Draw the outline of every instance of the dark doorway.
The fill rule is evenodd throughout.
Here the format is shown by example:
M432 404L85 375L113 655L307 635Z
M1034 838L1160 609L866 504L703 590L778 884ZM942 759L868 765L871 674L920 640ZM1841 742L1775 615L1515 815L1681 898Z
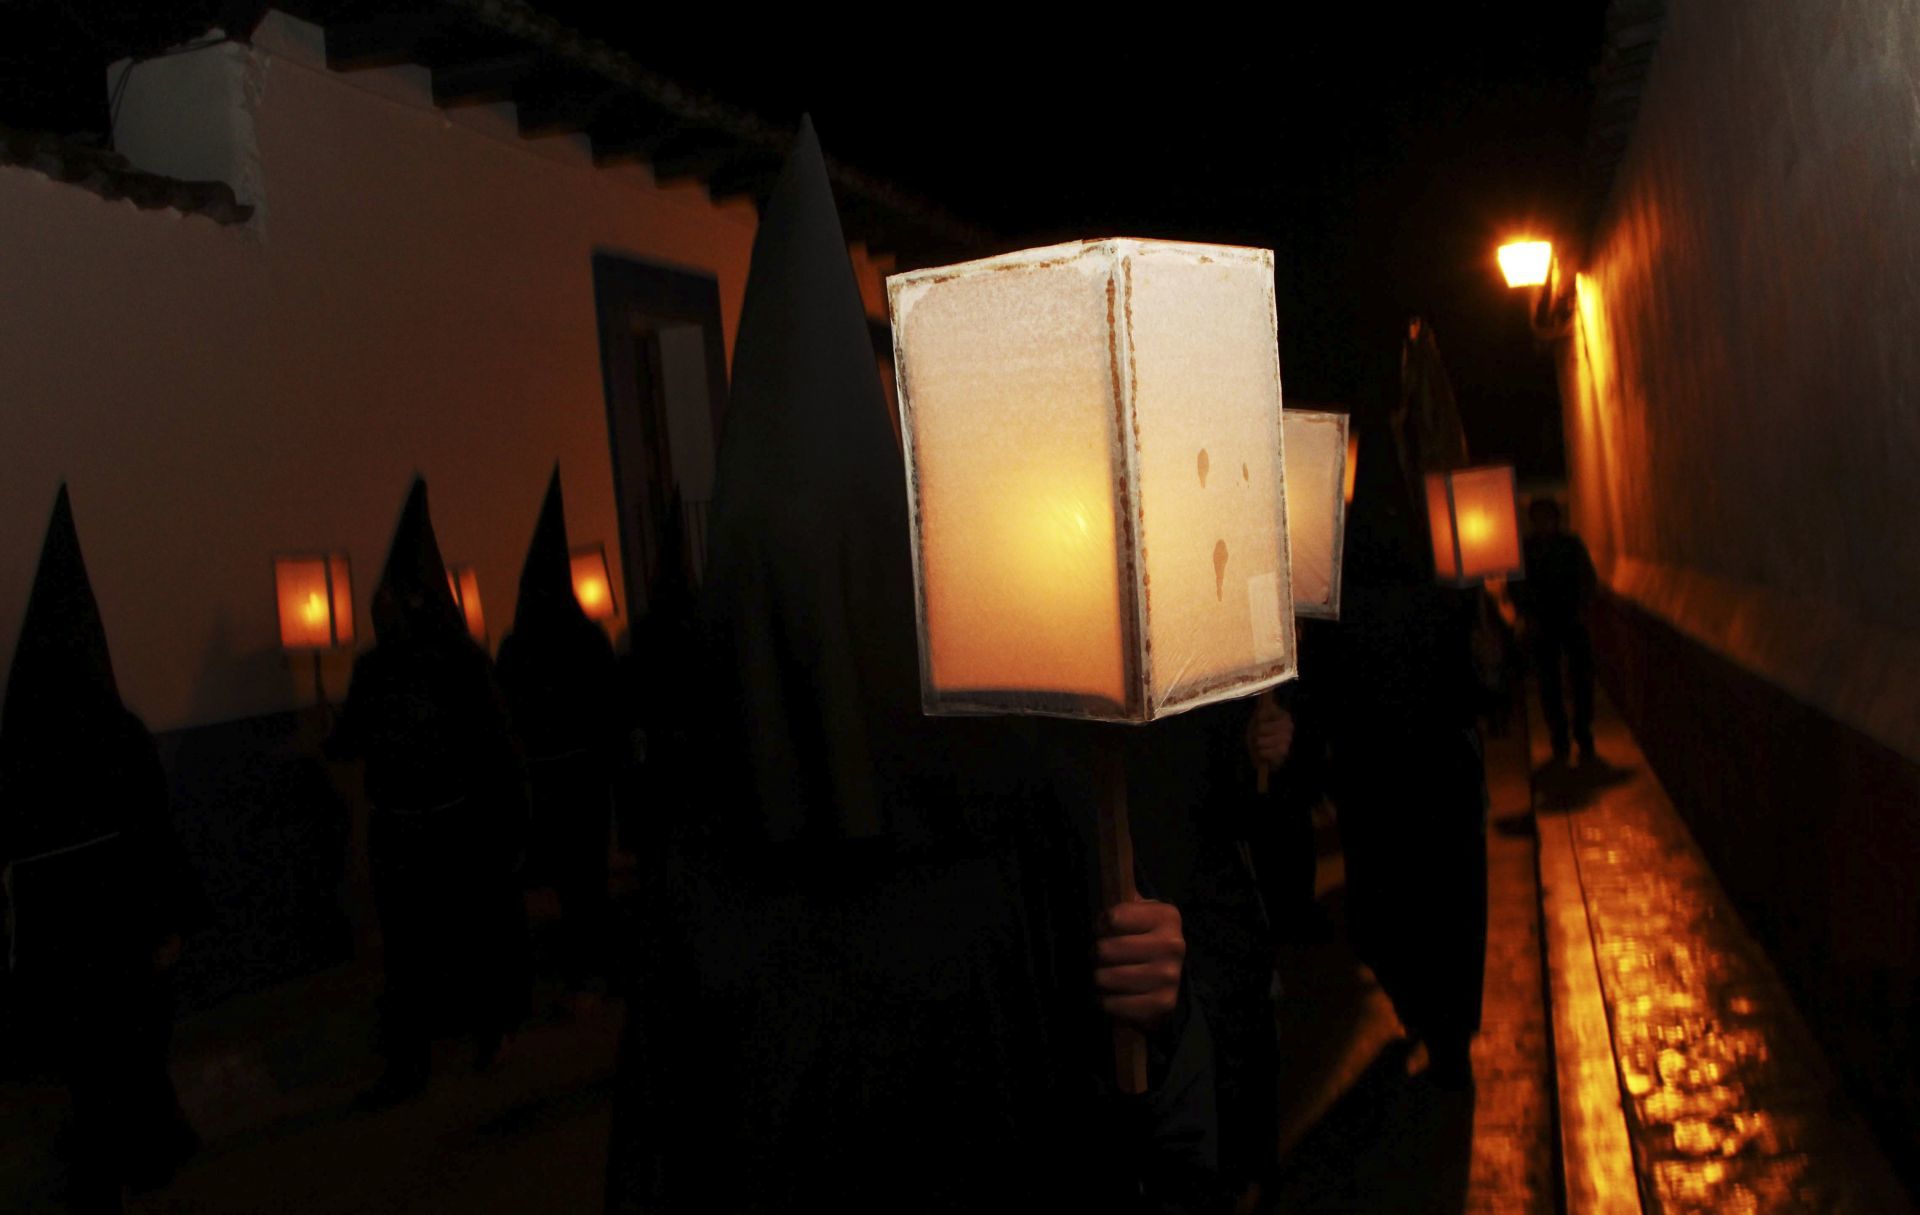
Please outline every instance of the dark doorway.
M671 500L677 492L683 501L688 575L697 582L704 567L706 511L726 394L725 351L717 281L706 272L649 262L601 251L593 256L593 277L609 435L619 517L619 540L630 623L645 614L649 588L657 577Z

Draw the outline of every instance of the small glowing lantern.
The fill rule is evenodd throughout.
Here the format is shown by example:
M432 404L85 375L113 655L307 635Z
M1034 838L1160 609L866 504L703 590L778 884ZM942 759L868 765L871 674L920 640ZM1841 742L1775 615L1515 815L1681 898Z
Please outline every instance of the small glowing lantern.
M610 572L603 545L596 543L573 548L570 553L572 582L577 601L588 617L597 621L612 620L617 613Z
M1294 614L1301 617L1335 619L1339 617L1340 578L1350 453L1346 413L1288 409L1283 412L1285 435L1285 489Z
M1511 288L1540 286L1548 281L1552 259L1552 247L1550 242L1535 240L1517 240L1499 246L1497 258L1507 284Z
M447 571L449 583L456 605L460 610L469 633L477 642L486 643L487 633L476 570L471 564L450 566Z
M928 713L1030 713L1136 723L1261 690L1295 674L1271 252L1265 250L1118 239L1055 246L889 277L915 564L924 707Z
M299 651L322 651L352 646L354 636L351 589L348 560L344 554L280 556L274 560L277 605L282 648Z
M1512 466L1493 465L1426 474L1426 496L1436 572L1441 582L1458 587L1474 586L1490 578L1521 577L1524 572Z

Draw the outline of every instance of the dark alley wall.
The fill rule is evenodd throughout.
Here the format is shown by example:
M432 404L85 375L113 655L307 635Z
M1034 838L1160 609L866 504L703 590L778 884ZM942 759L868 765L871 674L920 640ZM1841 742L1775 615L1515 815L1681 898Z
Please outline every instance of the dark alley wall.
M1561 344L1561 382L1574 515L1612 591L1603 634L1611 681L1647 752L1726 883L1799 992L1834 1055L1889 1129L1911 1141L1920 1122L1916 1009L1920 1007L1920 921L1911 877L1920 866L1920 641L1911 597L1920 587L1920 340L1920 90L1920 9L1855 0L1673 0L1635 126L1578 277L1573 336Z

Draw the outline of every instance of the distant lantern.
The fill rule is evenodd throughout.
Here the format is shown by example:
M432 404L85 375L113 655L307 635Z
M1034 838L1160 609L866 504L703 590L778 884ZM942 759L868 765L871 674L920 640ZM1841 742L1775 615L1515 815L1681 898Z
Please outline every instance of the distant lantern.
M1346 413L1289 409L1283 412L1285 435L1285 489L1293 603L1296 616L1329 619L1339 618L1340 580L1350 451Z
M1520 240L1506 243L1498 248L1497 258L1507 284L1511 288L1538 286L1547 283L1552 260L1552 247L1550 242L1537 240Z
M889 277L914 552L924 708L930 713L1023 713L1139 723L1266 688L1295 674L1272 261L1268 250L1112 238L1050 247Z
M450 589L471 637L484 645L487 639L487 632L476 570L471 564L450 566L447 571Z
M281 645L285 650L320 651L352 646L354 636L351 588L348 559L344 553L276 556L274 566Z
M1520 577L1524 572L1514 484L1514 469L1509 465L1495 465L1426 474L1426 496L1436 572L1443 583L1461 587L1476 585L1489 578Z
M584 612L592 619L599 621L612 620L617 613L610 572L602 543L574 547L570 554L572 582L576 598Z

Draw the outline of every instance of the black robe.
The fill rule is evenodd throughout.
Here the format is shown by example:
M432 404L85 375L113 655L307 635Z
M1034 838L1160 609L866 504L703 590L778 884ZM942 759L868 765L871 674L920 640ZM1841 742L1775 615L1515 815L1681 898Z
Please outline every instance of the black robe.
M210 915L171 825L167 781L152 734L120 701L102 624L81 555L67 491L63 486L56 501L0 712L0 863L8 896L10 993L24 1041L8 1044L15 1052L51 1061L73 1093L75 1194L89 1187L111 1192L124 1180L155 1182L194 1145L166 1069L174 1006L168 976L155 957L162 943L203 926Z
M524 770L492 663L468 635L451 597L428 516L424 482L416 479L373 602L377 645L357 659L335 742L337 753L365 759L365 788L373 807L367 846L383 940L382 1034L389 1055L421 1068L430 1036L445 1029L495 1032L511 1026L524 1011L528 979L524 940L524 911L517 880L526 824Z
M1439 437L1421 434L1416 395L1399 431L1377 411L1361 413L1360 461L1345 543L1341 616L1326 685L1332 741L1332 783L1346 864L1349 927L1357 953L1371 966L1409 1032L1456 1048L1479 1029L1486 934L1485 780L1476 725L1477 685L1470 644L1478 593L1441 587L1434 576L1419 478L1426 469L1421 453L1452 450L1445 426ZM1410 363L1432 354L1430 341L1409 351Z
M568 981L576 986L603 969L602 940L608 900L608 847L614 765L622 724L614 652L605 632L580 608L573 591L559 475L555 468L523 569L513 629L500 645L497 666L512 718L526 751L532 801L528 879L554 887L562 905L561 960Z
M611 1211L1136 1209L1145 1183L1166 1210L1209 1200L1205 1044L1201 1021L1183 1006L1154 1063L1155 1093L1131 1103L1113 1095L1111 1032L1092 995L1093 872L1089 852L1012 722L931 720L920 715L903 474L819 147L804 124L757 234L721 451L699 625L700 674L679 691L703 781L648 887L609 1155Z

